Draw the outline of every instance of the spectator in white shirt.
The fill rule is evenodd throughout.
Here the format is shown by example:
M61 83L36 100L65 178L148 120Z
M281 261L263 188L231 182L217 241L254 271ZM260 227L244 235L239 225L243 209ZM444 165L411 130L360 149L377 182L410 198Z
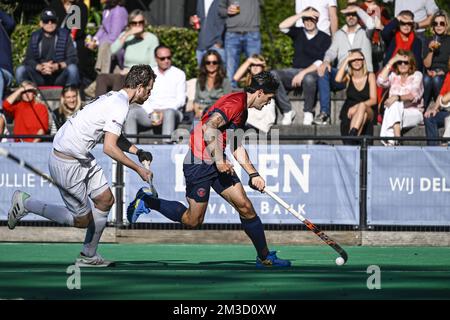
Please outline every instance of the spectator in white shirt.
M135 106L131 108L128 114L125 126L125 134L138 134L138 126L149 129L162 128L162 135L171 135L183 118L183 114L181 110L186 102L186 77L185 72L172 65L172 54L170 48L160 44L155 50L155 56L157 65L154 69L155 74L157 75L151 95L141 108ZM170 142L170 139L165 139L164 142ZM131 142L137 139L130 139Z

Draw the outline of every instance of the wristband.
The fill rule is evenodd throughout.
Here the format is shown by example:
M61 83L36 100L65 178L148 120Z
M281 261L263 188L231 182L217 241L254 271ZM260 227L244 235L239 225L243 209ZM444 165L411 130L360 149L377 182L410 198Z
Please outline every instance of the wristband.
M254 172L256 173L249 174L249 180L248 184L252 189L257 190L259 190L252 184L252 180L255 176L256 177L260 176L258 172Z

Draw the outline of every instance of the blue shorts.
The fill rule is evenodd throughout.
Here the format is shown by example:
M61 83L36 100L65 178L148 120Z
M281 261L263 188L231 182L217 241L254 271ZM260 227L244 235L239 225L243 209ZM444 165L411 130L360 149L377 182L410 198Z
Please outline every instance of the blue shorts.
M219 195L228 188L240 182L239 178L234 172L232 175L219 172L215 164L209 164L196 159L196 161L186 162L183 164L183 168L186 185L186 197L194 200L197 202L208 202L210 194L210 190L211 186ZM186 155L186 159L192 158L190 152Z

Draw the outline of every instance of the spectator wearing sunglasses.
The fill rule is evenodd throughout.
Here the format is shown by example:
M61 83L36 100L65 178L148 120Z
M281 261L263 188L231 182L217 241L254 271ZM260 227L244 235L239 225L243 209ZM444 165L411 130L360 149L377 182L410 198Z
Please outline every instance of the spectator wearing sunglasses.
M426 42L425 29L431 25L432 19L433 14L440 10L436 4L435 0L395 0L394 16L398 17L404 10L409 11L413 13L414 27L415 33L417 37L421 42L423 51L422 56L426 55ZM394 0L382 0L386 3L390 2L394 2Z
M382 30L382 37L387 47L386 54L383 62L383 66L387 64L389 60L397 54L399 50L412 51L415 58L417 70L423 71L422 46L422 42L417 36L414 30L415 30L414 13L409 10L403 10Z
M421 72L417 70L415 58L412 52L401 49L389 61L379 74L377 80L378 85L389 90L389 96L384 104L385 110L380 135L382 137L401 137L401 129L414 127L423 122L423 77ZM383 145L396 145L398 141L388 140L382 140Z
M3 101L3 108L5 112L13 118L14 122L13 135L43 135L47 133L49 128L49 117L47 108L41 102L36 99L36 92L37 94L36 84L29 81L24 81L16 91L15 91ZM24 139L15 139L16 142L22 141L27 142L39 142L40 138L26 138Z
M208 50L203 56L201 62L197 79L194 102L195 119L200 119L204 112L216 102L221 97L226 94L231 92L231 85L230 81L226 76L226 71L220 54L214 50Z
M450 55L450 38L449 34L450 30L448 14L444 11L439 11L433 16L432 25L432 30L433 36L428 41L428 53L424 59L424 65L426 69L424 76L424 99L425 107L428 107L432 98L435 102L441 90L441 89L445 76L448 71L447 62Z
M41 14L40 23L40 29L32 33L26 53L24 64L20 66L16 69L16 80L20 83L26 80L34 82L39 86L48 85L53 85L64 86L68 85L79 86L78 59L77 52L74 46L70 33L66 28L57 28L57 23L58 19L54 11L50 9L44 9Z
M142 64L146 64L154 67L156 64L154 53L155 48L159 45L159 39L153 34L146 31L147 23L143 11L137 9L130 13L128 27L111 46L111 53L114 55L124 48L124 64L122 69L117 73L102 73L97 76L95 95L99 96L106 93L110 89L118 91L125 85L125 78L132 66Z
M367 63L367 68L369 72L373 72L372 55L370 35L375 27L374 21L366 12L356 5L351 5L340 11L345 17L346 24L340 29L335 34L330 48L326 52L322 63L317 70L319 75L318 84L320 107L320 113L314 118L314 124L321 125L329 124L331 111L331 90L336 91L345 89L345 84L336 82L335 79L339 67L341 67L348 55L350 50L355 49L361 49ZM331 66L337 58L337 69ZM358 21L364 22L365 28L362 28Z
M280 23L279 27L281 31L285 33L292 39L294 47L294 56L291 68L276 70L272 71L275 77L281 84L276 91L275 100L283 116L281 123L283 125L290 125L295 117L295 111L292 110L292 106L287 92L292 90L303 91L305 101L304 104L304 115L303 124L308 126L312 124L317 91L317 69L322 63L326 50L331 46L331 37L318 29L317 25L319 18L319 12L312 7L308 7L299 14L289 17ZM301 19L305 27L296 27L295 23Z
M138 126L143 128L161 131L163 135L171 135L183 118L182 110L186 102L186 77L185 72L172 65L172 53L171 49L163 45L159 45L155 50L154 54L156 59L157 66L152 68L157 76L150 96L141 107L137 106L132 106L128 114L125 125L125 132L128 134L138 134ZM170 143L172 139L164 139L164 143ZM132 138L131 141L137 140Z

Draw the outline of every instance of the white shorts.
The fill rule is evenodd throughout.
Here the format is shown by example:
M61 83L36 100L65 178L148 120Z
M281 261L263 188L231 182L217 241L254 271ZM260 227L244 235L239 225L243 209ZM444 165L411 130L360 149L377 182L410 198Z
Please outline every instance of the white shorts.
M55 155L52 149L49 159L49 169L51 177L69 192L59 189L62 198L67 208L76 216L82 216L88 213L91 209L90 203L88 197L93 199L109 188L107 181L102 169L97 163L94 157L88 160L75 160L63 159Z

